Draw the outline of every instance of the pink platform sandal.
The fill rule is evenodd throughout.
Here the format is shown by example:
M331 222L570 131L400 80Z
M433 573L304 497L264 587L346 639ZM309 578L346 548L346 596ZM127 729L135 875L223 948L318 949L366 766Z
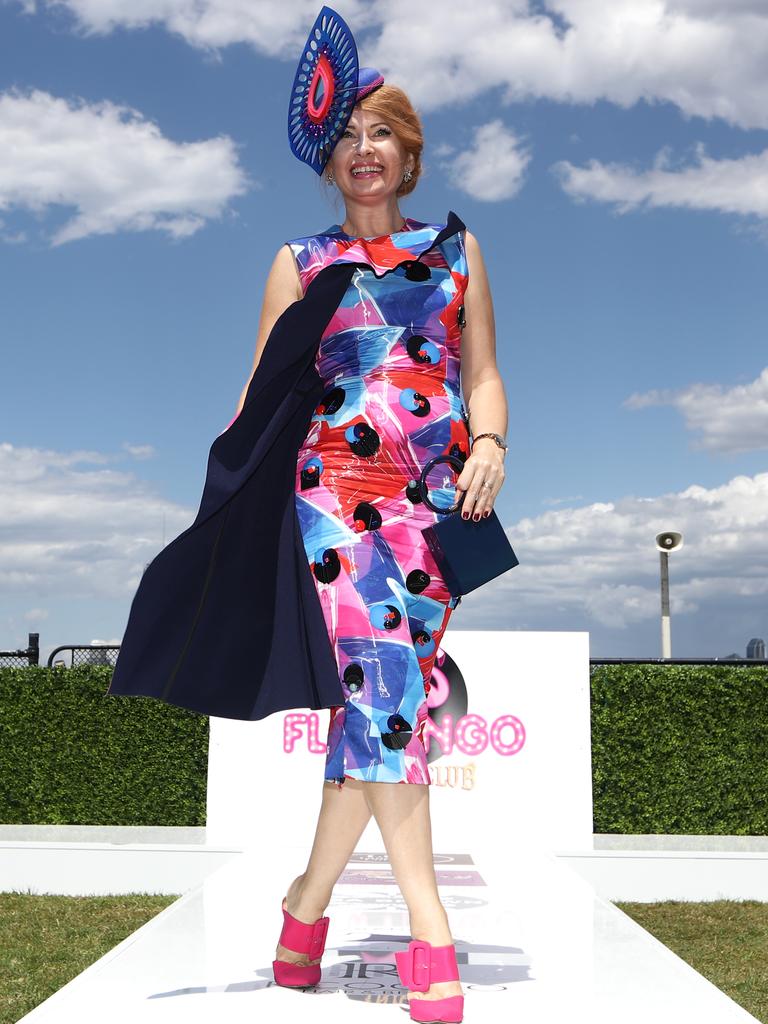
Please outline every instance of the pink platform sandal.
M426 992L433 982L460 980L454 944L435 946L423 940L411 940L406 951L395 952L396 965L400 981L409 991ZM411 1020L422 1022L444 1022L454 1024L463 1020L464 995L456 995L434 1000L411 998L409 1004Z
M329 917L323 916L310 925L300 921L287 912L284 897L282 909L284 920L279 940L279 944L295 952L307 954L310 959L317 959L322 957L325 947ZM320 963L303 965L274 959L273 968L275 982L279 985L289 987L301 987L317 985L321 978L321 967Z

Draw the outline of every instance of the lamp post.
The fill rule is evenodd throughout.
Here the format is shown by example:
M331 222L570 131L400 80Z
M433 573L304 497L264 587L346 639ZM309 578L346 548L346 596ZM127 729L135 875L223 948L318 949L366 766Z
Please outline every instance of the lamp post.
M668 554L672 550L681 549L683 542L682 533L671 531L656 534L655 542L660 554L661 617L661 636L662 658L671 658L671 639L670 616Z

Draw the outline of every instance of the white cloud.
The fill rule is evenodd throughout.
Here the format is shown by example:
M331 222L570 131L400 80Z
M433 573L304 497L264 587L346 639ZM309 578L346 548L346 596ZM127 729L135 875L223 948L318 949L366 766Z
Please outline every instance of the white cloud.
M507 531L521 565L464 599L455 624L461 628L557 628L573 628L574 621L617 630L658 617L658 557L654 535L670 528L684 533L684 547L672 555L672 615L705 614L730 603L749 600L763 607L768 593L768 472L751 477L740 475L711 490L698 485L656 496L626 496L610 502L547 510L539 516L522 518ZM143 569L162 547L163 528L167 542L192 524L194 513L158 496L134 475L109 468L117 457L93 451L61 452L4 445L0 449L0 585L8 600L31 602L43 592L51 603L92 598L128 601L138 585Z
M524 146L518 136L506 127L499 118L474 128L471 144L457 151L448 144L442 144L437 152L450 183L477 200L497 201L513 197L522 188L524 172L531 158L529 149Z
M568 496L545 498L541 499L541 504L547 506L555 506L573 502L575 501L582 500L583 495L568 495Z
M751 14L759 18L764 16L766 12L765 0L668 0L668 7L671 12L680 11L692 15L719 18L728 18L737 15Z
M768 10L758 17L748 12L731 14L727 2L705 12L677 9L662 0L553 0L538 5L500 0L467 5L463 0L447 0L438 5L415 5L405 0L390 0L385 6L386 20L369 61L401 80L424 109L461 102L500 86L507 103L543 98L558 102L592 104L603 99L626 108L642 100L674 103L686 116L718 117L743 127L766 127L768 112L761 98L768 76L764 55L768 41Z
M135 591L144 568L162 547L163 530L170 539L191 524L195 514L155 494L150 486L132 474L110 467L123 456L85 450L66 452L0 443L0 573L0 588L7 600L15 595L18 602L44 593L50 602L85 598L126 599Z
M460 104L499 87L507 103L543 97L557 102L591 104L603 99L626 108L641 101L673 103L687 116L716 117L744 128L768 127L768 106L764 101L768 79L768 10L762 0L544 0L535 4L526 0L443 0L438 4L419 4L404 0L375 3L347 0L337 7L352 27L359 45L361 63L379 67L388 79L406 88L422 112ZM281 5L269 0L40 0L36 10L68 11L78 32L94 34L158 24L207 52L243 41L259 52L294 63L319 8L313 0L301 0Z
M768 449L768 366L756 379L746 384L725 388L721 385L697 383L680 390L657 389L631 395L623 404L631 409L668 405L678 409L684 415L686 428L701 434L694 447L717 453L738 453Z
M675 530L683 533L683 547L671 555L671 618L696 614L704 621L718 620L724 607L745 601L764 609L768 590L768 472L753 477L738 475L719 487L709 488L694 484L681 491L652 496L630 496L580 507L549 510L536 517L525 517L506 531L521 564L463 600L456 624L463 628L566 629L580 627L622 629L659 618L659 557L654 538L660 531Z
M232 44L246 42L264 54L298 59L297 53L318 13L319 5L313 0L293 0L288 4L275 3L270 0L38 0L36 11L52 10L68 12L77 31L84 36L107 34L121 28L143 29L153 25L161 25L193 46L209 51ZM343 0L339 7L340 13L358 30L373 19L365 5L358 0ZM28 14L34 11L34 0L16 0L25 5Z
M140 460L151 458L157 453L153 445L136 445L125 442L122 447L129 454L133 457Z
M158 127L134 109L107 102L68 101L37 89L25 93L15 90L0 95L0 151L4 154L0 175L0 210L27 209L39 216L57 206L74 208L76 214L52 234L52 246L95 235L126 231L160 230L177 239L198 231L208 219L222 216L230 199L244 193L252 184L238 165L235 142L225 136L198 142L177 142L163 137Z
M591 199L615 204L618 212L623 214L644 204L650 207L676 207L768 217L768 148L760 153L729 159L713 159L705 154L703 143L695 146L695 163L677 168L672 168L670 151L666 147L658 153L651 169L639 170L622 163L605 163L592 159L586 167L578 167L566 160L558 161L552 167L564 190L576 199Z

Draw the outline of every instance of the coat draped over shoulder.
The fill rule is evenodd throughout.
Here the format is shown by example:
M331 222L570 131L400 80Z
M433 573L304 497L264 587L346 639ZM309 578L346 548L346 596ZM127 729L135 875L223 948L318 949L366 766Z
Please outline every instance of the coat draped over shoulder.
M295 502L296 460L314 412L326 389L314 363L320 340L349 285L358 264L365 262L365 247L349 243L344 252L313 276L302 299L291 304L275 322L248 387L241 413L211 445L199 511L192 525L164 547L145 569L133 600L107 695L144 695L204 714L243 720L259 720L273 713L296 708L320 709L345 703L337 664L301 536ZM400 250L382 274L417 258L465 226L451 210L446 225L425 245Z

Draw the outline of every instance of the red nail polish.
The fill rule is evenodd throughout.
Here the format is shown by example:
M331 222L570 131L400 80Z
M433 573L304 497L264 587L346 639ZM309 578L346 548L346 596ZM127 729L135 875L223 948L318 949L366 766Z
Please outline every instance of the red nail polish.
M490 514L490 510L488 510L484 512L484 517L488 517Z

